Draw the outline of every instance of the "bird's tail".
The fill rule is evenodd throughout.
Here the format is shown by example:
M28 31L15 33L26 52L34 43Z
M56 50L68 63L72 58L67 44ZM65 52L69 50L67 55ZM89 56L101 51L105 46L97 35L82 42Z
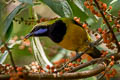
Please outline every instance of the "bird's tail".
M102 54L100 51L101 50L99 50L95 47L93 47L92 50L93 51L87 54L89 55L93 58L100 58Z

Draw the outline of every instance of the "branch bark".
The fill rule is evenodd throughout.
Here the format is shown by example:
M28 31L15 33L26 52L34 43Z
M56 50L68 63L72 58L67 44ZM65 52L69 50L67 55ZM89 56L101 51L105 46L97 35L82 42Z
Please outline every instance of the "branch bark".
M105 66L103 64L99 64L96 68L90 70L79 72L69 73L65 73L61 75L60 74L56 74L52 73L54 74L43 73L37 74L38 73L32 74L24 75L24 79L27 80L67 80L71 79L69 80L74 79L78 79L85 78L89 77L94 76L105 70ZM0 80L8 80L10 77L10 75L0 75Z

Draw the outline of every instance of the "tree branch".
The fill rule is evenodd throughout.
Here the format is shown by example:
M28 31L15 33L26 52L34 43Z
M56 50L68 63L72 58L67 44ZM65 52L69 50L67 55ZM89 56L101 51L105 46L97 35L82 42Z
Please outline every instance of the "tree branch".
M118 43L118 41L114 33L112 28L109 23L104 14L100 7L98 2L96 1L98 0L94 0L95 3L98 9L102 16L102 17L110 31L111 32L116 44L117 48L118 48L118 52L120 52L120 47Z
M103 59L101 58L96 58L98 59L94 59L88 62L81 64L78 66L74 68L70 71L68 71L68 73L73 72L74 72L83 68L87 67L96 63L100 61L101 60Z
M8 52L9 53L11 62L13 67L16 73L17 71L15 65L13 58L12 53L9 49L6 43L4 43L4 45L6 48L6 49Z
M52 74L44 73L36 74L38 73L25 75L23 76L25 80L45 80L43 79L48 80L58 80L65 79L63 80L67 79L65 80L71 79L69 80L74 79L86 78L89 77L94 76L105 70L105 66L103 64L99 64L96 68L90 70L79 72L69 73L65 73L61 75L59 74ZM0 80L8 80L10 77L10 75L0 75Z

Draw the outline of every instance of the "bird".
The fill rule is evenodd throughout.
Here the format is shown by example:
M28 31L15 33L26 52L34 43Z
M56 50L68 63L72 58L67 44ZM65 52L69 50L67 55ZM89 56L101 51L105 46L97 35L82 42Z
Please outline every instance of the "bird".
M92 41L91 37L89 35L86 30L81 26L83 25L81 25L72 18L67 18L63 17L65 18L59 18L52 20L47 21L36 24L29 34L26 35L24 39L26 40L27 39L30 37L48 37L54 42L63 48L68 49L66 50L76 51L79 55L79 52L84 52L86 48L88 48L89 45ZM102 53L101 55L101 52L94 46L90 48L89 49L86 53L93 58L97 58L101 57Z

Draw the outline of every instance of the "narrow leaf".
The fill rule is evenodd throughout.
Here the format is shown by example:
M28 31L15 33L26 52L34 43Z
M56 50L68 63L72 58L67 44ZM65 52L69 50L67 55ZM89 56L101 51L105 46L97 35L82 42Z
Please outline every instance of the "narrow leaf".
M6 39L5 38L6 33L7 34L8 29L11 29L8 27L12 27L10 26L13 19L16 14L22 6L22 4L21 4L15 8L6 18L4 21L0 22L0 41ZM2 42L0 42L0 43L1 43Z

